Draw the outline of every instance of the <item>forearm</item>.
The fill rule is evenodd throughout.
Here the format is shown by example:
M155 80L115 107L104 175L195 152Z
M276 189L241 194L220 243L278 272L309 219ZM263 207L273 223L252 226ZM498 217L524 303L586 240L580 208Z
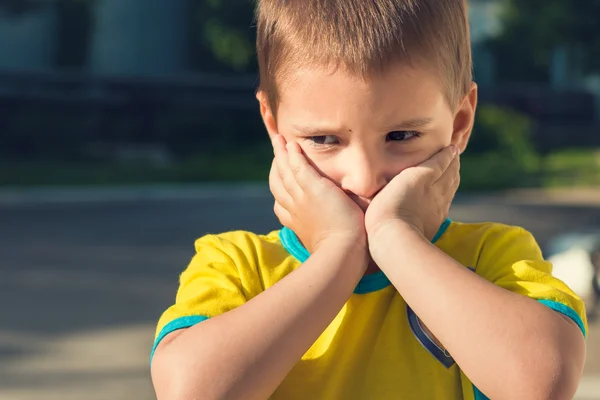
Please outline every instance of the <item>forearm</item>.
M265 399L269 397L301 357L335 317L352 292L364 272L367 260L365 250L335 245L324 246L314 253L303 265L272 287L238 308L189 328L155 355L152 375L170 383L163 385L174 389L166 389L162 396L157 387L158 399L219 399L226 398Z
M564 320L559 314L532 300L505 290L476 275L431 244L417 232L404 226L391 224L377 232L375 242L369 242L373 257L406 301L429 329L452 355L459 366L479 388L495 399L534 398L567 398L573 395L581 372L581 349L573 348L573 342L584 347L581 334L574 325Z

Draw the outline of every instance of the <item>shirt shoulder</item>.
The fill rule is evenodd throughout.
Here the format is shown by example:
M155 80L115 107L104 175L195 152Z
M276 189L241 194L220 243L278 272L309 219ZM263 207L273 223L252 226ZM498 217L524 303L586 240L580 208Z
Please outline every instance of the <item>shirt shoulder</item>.
M244 255L251 258L266 251L285 251L281 243L279 236L279 229L266 234L259 234L248 231L239 230L215 234L207 234L197 239L194 244L197 253L214 250L230 257L240 257Z
M520 227L494 223L466 224L456 223L453 235L448 235L448 241L445 245L454 251L453 257L470 268L481 277L504 289L533 299L562 314L571 319L578 325L585 337L587 330L587 323L584 303L575 292L564 283L552 275L553 265L545 259L537 242L531 233Z
M259 234L252 232L239 230L215 234L209 234L195 240L196 263L224 264L235 270L235 273L243 283L254 282L253 287L257 290L261 291L271 286L298 266L295 260L282 244L279 230L275 230L266 234Z
M469 241L480 242L486 241L492 243L499 239L504 238L507 236L531 235L531 233L521 227L494 222L488 222L466 223L455 221L452 222L443 238L453 240L457 240L463 242Z
M210 318L223 314L242 305L263 291L277 280L277 273L281 274L280 265L285 265L284 260L291 258L281 244L277 231L262 235L246 231L234 231L217 234L208 234L195 241L195 253L188 265L180 275L175 303L165 310L158 322L154 350L161 339L174 330L186 328Z
M508 260L516 261L523 259L543 261L542 253L533 235L522 227L493 222L465 223L453 221L437 244L443 250L464 265L475 268L487 259L492 258L497 261L504 260L509 264Z

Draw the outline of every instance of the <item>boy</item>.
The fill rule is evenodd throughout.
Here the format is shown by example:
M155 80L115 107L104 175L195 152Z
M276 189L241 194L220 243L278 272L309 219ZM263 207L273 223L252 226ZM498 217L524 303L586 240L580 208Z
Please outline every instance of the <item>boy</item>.
M586 323L582 302L565 285L551 276L551 265L544 261L532 235L522 229L492 223L464 224L447 220L448 209L459 183L459 156L469 140L477 101L477 89L472 80L466 0L261 0L257 1L258 46L261 80L257 98L275 153L270 179L276 213L284 228L266 235L238 232L204 236L196 242L197 253L182 276L175 304L160 317L152 358L152 376L158 399L485 399L569 399L574 395L584 364Z

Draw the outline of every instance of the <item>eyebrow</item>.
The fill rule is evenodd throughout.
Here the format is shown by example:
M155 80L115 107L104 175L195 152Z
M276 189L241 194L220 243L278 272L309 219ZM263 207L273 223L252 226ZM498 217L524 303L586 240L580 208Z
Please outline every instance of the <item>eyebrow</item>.
M410 130L421 128L431 124L435 119L428 117L423 118L416 118L410 119L394 125L391 127L383 130L392 131L403 129ZM293 124L292 127L299 132L306 135L325 135L338 134L342 131L345 129L339 129L327 127L320 128L316 127L302 126Z
M418 118L410 119L394 125L388 130L409 129L409 130L414 129L422 128L433 123L435 119L428 117Z

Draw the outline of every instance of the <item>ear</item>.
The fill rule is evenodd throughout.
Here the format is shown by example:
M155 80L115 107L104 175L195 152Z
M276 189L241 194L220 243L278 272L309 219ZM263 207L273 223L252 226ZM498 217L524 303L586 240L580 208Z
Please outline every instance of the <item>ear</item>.
M265 126L270 137L274 135L278 134L277 124L275 117L268 100L267 94L263 91L259 90L256 95L257 100L259 101L260 107L260 112Z
M476 83L473 82L470 91L463 99L455 115L453 129L452 139L451 143L458 147L460 149L460 153L464 152L466 148L473 129L476 108L477 106L478 89Z

